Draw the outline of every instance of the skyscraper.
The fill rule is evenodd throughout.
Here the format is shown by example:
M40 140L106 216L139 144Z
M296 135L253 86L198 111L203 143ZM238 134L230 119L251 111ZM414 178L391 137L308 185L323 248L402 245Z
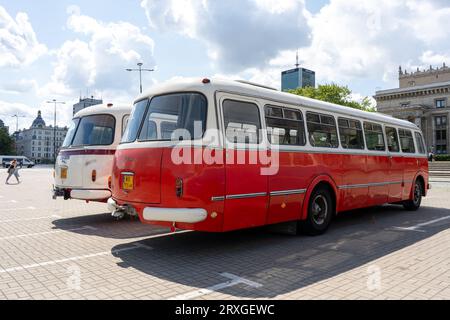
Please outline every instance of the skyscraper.
M295 89L299 88L310 87L315 87L315 72L311 70L306 69L297 67L297 68L285 71L282 72L282 91L286 91Z

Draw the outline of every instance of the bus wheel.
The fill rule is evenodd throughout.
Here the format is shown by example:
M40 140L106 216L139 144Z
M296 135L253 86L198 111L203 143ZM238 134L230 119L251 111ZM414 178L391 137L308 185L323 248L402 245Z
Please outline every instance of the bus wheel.
M422 185L421 183L418 179L415 183L414 187L413 198L412 200L405 201L403 204L405 209L409 211L415 211L419 209L421 205L423 194Z
M320 187L314 191L310 198L308 209L308 215L306 220L300 222L300 229L307 234L313 236L320 235L326 232L331 222L332 217L334 214L334 207L332 199L330 193L328 189L324 187Z

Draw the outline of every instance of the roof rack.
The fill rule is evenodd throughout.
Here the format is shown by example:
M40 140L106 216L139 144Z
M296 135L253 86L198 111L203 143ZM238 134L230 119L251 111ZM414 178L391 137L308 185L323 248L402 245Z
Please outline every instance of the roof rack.
M275 91L278 91L278 89L271 87L260 84L255 83L243 80L235 80L235 81L240 83L254 86L267 89Z

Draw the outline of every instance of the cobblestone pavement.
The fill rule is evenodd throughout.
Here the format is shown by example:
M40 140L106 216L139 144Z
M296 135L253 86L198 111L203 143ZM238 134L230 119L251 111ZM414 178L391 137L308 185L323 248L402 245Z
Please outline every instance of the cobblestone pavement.
M190 232L168 234L168 229L146 226L132 220L114 221L107 212L106 205L76 201L52 200L50 193L52 179L51 170L47 168L21 170L24 182L19 185L0 184L0 299L450 299L450 183L438 183L423 202L423 209L414 213L406 212L401 207L387 206L346 213L336 218L328 233L320 237L292 236L276 234L260 229L221 234Z

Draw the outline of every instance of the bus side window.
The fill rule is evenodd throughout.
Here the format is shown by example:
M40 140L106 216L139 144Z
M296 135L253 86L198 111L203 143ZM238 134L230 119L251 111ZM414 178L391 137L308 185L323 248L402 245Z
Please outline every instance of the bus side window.
M227 140L232 143L259 144L262 139L260 130L261 128L261 124L258 106L256 104L247 102L231 100L225 100L223 103L223 108L225 127L225 132Z
M413 136L411 131L409 130L399 129L399 133L402 151L405 153L415 153L415 149Z
M423 141L422 134L418 132L415 132L416 143L418 147L420 155L421 154L426 154L426 149Z
M272 106L266 106L265 109L268 138L272 145L284 145L303 146L306 144L305 133L305 128L302 114L299 110L294 110Z
M308 111L306 116L308 129L309 133L309 138L310 144L314 147L335 148L339 147L338 137L336 125L334 117L327 115L309 112Z
M356 120L341 118L338 119L339 131L342 146L344 149L348 149L363 150L365 147L362 128L361 122Z
M390 127L386 127L385 129L386 133L388 148L390 152L400 152L399 140L397 132L398 131L394 128Z
M382 127L381 125L375 123L365 122L364 124L364 128L367 146L368 149L372 151L386 151L386 147L385 143L384 138Z

